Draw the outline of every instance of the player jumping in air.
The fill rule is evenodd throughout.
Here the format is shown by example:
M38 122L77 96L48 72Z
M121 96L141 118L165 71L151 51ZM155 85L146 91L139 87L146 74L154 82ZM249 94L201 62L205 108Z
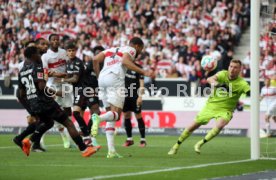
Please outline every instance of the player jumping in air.
M115 47L104 51L98 54L94 59L94 69L99 81L99 87L100 89L99 96L103 103L106 108L108 107L111 109L102 115L94 114L92 116L93 124L91 132L94 137L98 134L99 125L101 121L107 121L106 126L106 135L107 139L108 151L107 158L115 158L122 157L116 152L115 148L114 139L115 123L119 118L121 112L123 108L125 96L123 91L125 87L125 74L127 69L129 69L137 72L140 74L147 76L153 76L153 72L149 71L145 71L139 67L134 64L133 62L143 49L144 45L143 41L139 38L135 37L129 41L129 46L121 47ZM104 64L103 68L100 72L100 64L102 61Z
M237 102L242 94L250 92L250 87L246 81L242 78L239 75L241 71L241 67L242 65L240 60L232 60L228 68L228 71L221 71L214 75L208 78L207 81L210 85L215 87L213 93L209 98L204 108L200 111L196 117L194 122L189 125L182 133L178 139L176 145L175 143L168 153L168 155L172 155L176 154L182 142L186 140L192 133L195 130L201 126L207 124L210 120L214 118L216 120L216 124L214 128L210 130L204 138L195 144L194 148L195 152L200 153L200 148L206 143L219 134L220 131L229 123L232 118L233 111L235 110Z

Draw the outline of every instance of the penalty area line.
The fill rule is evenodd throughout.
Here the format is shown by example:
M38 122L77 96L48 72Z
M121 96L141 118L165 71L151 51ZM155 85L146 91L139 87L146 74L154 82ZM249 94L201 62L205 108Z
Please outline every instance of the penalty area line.
M151 174L165 172L181 170L186 169L193 169L207 167L221 165L233 164L247 162L254 161L256 160L246 159L245 160L229 161L225 162L221 162L204 164L194 165L190 166L176 167L171 168L161 169L146 171L137 172L129 173L118 174L110 175L97 176L85 178L81 178L77 180L90 180L107 179L121 177L125 177L141 175Z

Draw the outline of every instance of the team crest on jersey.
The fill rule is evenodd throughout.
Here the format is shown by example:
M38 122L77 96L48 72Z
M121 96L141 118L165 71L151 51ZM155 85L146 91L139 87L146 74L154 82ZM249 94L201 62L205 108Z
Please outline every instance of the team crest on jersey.
M38 72L37 75L38 80L39 79L43 79L43 73L42 72Z

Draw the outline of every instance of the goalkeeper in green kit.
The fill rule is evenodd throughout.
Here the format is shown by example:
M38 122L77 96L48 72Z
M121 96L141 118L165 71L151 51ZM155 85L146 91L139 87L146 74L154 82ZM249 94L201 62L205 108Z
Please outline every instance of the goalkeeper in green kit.
M249 94L250 90L249 84L241 77L239 75L241 71L241 67L242 65L240 60L231 60L228 71L224 70L219 72L213 76L209 77L207 81L214 89L207 102L204 108L200 111L196 117L194 122L187 127L185 129L182 133L178 139L176 144L172 147L168 153L168 155L172 155L176 154L182 142L186 140L192 133L195 130L201 126L206 124L212 119L216 119L216 124L214 128L210 130L204 138L195 144L194 149L197 153L200 153L200 148L206 143L219 134L222 129L229 123L232 118L232 114L235 109L239 99L242 94Z

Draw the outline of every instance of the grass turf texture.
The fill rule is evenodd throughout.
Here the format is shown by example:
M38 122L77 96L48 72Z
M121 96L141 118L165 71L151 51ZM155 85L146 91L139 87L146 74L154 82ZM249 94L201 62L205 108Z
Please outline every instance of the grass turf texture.
M30 156L26 157L20 149L11 142L13 135L0 135L0 179L74 179L110 175L163 169L221 162L250 159L250 139L246 138L232 137L218 137L213 140L202 148L202 155L197 155L193 150L193 145L202 137L192 137L183 143L177 155L168 157L167 153L178 137L174 136L153 136L147 137L148 146L145 148L138 147L139 143L139 137L134 138L135 144L127 148L121 146L125 140L124 136L116 136L117 151L125 157L121 159L106 159L107 150L105 136L99 136L98 141L104 147L97 153L89 158L82 158L78 149L64 149L61 143L62 141L59 135L47 135L45 139L46 145L55 145L53 146L48 146L46 153L37 153L31 152ZM192 169L185 169L174 171L143 175L125 177L111 178L114 179L199 179L235 175L246 173L268 170L276 170L276 161L262 160L225 165L214 166Z

